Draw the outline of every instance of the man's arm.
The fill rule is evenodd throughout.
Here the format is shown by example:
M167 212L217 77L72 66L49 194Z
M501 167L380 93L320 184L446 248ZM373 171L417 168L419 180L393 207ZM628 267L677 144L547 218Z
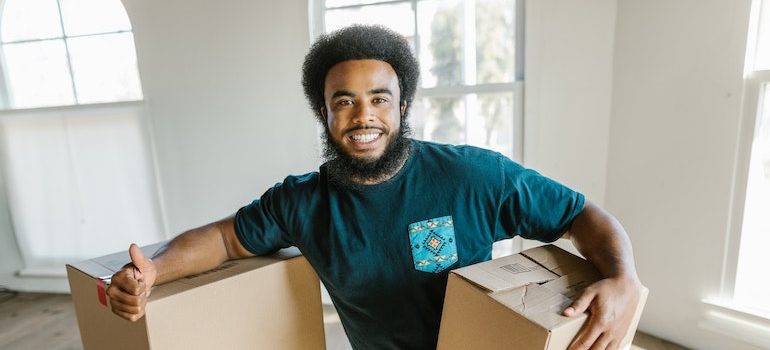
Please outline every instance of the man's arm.
M634 265L631 243L624 229L614 217L593 203L587 201L583 210L575 219L570 229L562 238L569 238L581 254L594 264L599 271L605 278L587 287L581 294L564 312L564 316L573 316L587 311L591 311L586 324L578 334L568 349L572 350L603 349L618 349L632 321L642 290Z
M138 246L132 244L128 250L132 261L112 276L111 284L107 290L112 310L116 314L131 321L136 321L144 315L147 298L153 285L165 283L186 276L210 270L217 267L227 260L254 256L240 244L235 232L234 216L183 233L175 238L150 260L145 258Z

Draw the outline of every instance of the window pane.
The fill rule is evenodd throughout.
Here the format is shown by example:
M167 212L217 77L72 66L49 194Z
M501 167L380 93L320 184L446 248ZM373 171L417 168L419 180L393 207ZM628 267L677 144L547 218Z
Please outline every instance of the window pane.
M26 108L59 105L66 105L75 104L69 72L66 60L66 54L63 39L3 45L3 52L5 56L5 64L10 93L11 108Z
M762 3L762 7L760 13L757 45L754 66L754 70L765 70L770 69L770 0L764 0Z
M513 82L515 78L515 0L476 0L476 61L477 83L494 83Z
M119 0L60 0L65 32L68 36L111 32L123 30L131 30L129 19L122 4Z
M457 85L463 83L463 53L462 49L463 39L463 32L462 19L463 5L461 1L453 0L437 1L433 0L418 2L418 31L420 38L420 63L422 87L428 87Z
M760 308L759 311L770 312L770 301L767 297L770 293L770 279L757 277L766 275L767 260L767 248L770 244L770 218L767 211L770 206L770 84L764 84L763 102L759 109L755 135L752 146L742 228L738 269L734 299L738 302Z
M463 96L455 97L428 97L415 99L415 105L411 112L410 118L414 137L418 139L433 141L441 143L462 144L466 142L465 121L465 105Z
M62 37L60 18L56 0L6 0L2 14L2 20L0 20L0 31L2 34L2 41L6 42L35 39Z
M357 8L334 10L326 11L325 21L326 31L329 32L342 28L352 24L378 24L383 25L409 38L413 38L415 33L413 11L410 3L400 3L396 4L392 4L374 5Z
M474 109L469 108L469 112L474 114L468 116L468 139L467 143L473 145L497 151L513 159L513 148L514 128L513 124L514 116L514 92L506 92L504 93L489 93L474 95L470 95L465 99L469 105L476 104Z
M327 8L353 5L370 4L387 1L390 0L326 0L326 6Z
M449 97L426 97L417 99L409 117L415 138L443 143L460 144L467 144L494 150L511 157L513 153L513 142L514 92L509 92L497 93L471 94Z
M121 33L73 38L68 39L71 61L79 103L89 103L134 100L142 99L142 97L132 33Z

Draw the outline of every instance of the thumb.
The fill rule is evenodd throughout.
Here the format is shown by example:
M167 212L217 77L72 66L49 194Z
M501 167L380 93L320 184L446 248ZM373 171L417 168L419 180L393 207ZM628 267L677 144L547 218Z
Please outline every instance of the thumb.
M129 249L129 253L131 260L132 264L141 272L152 267L152 262L146 258L140 248L136 244L132 243Z
M564 316L570 317L578 315L584 313L589 307L595 294L584 290L574 302L568 307L563 311Z

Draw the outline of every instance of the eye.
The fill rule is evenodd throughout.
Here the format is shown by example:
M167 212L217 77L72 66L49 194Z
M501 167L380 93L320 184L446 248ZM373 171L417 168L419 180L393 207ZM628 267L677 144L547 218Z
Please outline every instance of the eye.
M377 97L372 100L372 102L375 104L379 104L386 103L389 101L386 99L381 97Z
M348 106L353 104L353 101L349 99L341 99L336 102L336 105L341 107L344 106Z

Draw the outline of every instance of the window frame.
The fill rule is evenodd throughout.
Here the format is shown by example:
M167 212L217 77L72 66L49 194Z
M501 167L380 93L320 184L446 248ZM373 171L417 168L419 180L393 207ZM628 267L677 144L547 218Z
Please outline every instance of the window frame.
M13 93L9 87L9 82L7 76L7 68L4 55L0 51L0 111L22 110L57 107L72 106L105 105L103 104L144 101L144 93L141 83L141 77L137 68L137 74L140 82L139 93L140 97L137 99L119 100L104 102L94 102L80 103L78 96L78 92L75 81L75 76L72 67L68 39L128 33L132 34L133 41L133 24L130 30L120 30L85 34L73 35L67 35L64 24L60 0L56 0L61 36L20 40L6 42L0 41L0 50L6 45L61 40L65 48L67 67L67 72L70 78L70 86L72 90L74 102L71 104L67 104L48 106L42 106L24 107L18 108L11 105ZM0 0L0 20L3 17L6 0ZM123 7L125 12L125 6L119 1Z
M524 131L524 93L525 85L524 81L525 9L525 0L515 0L515 47L514 81L505 83L494 83L466 84L425 88L418 85L415 99L437 97L463 97L469 94L492 93L513 93L513 130L512 159L523 164ZM415 56L420 60L420 50L418 26L417 4L423 0L388 0L371 3L326 7L325 0L308 0L309 34L312 44L325 30L325 14L327 10L352 9L375 5L407 3L411 4L415 29ZM468 129L466 121L464 129L467 136Z
M751 7L746 50L741 110L740 109L736 154L733 172L731 194L725 240L725 254L722 263L722 271L719 290L716 296L703 298L702 302L704 313L698 323L698 327L761 347L770 347L770 313L764 313L748 307L735 297L735 293L743 229L743 223L752 150L756 129L760 116L760 107L769 101L763 101L766 89L770 89L770 69L755 70L756 48L759 42L759 29L760 7L764 1L765 10L770 12L770 0L754 0Z

